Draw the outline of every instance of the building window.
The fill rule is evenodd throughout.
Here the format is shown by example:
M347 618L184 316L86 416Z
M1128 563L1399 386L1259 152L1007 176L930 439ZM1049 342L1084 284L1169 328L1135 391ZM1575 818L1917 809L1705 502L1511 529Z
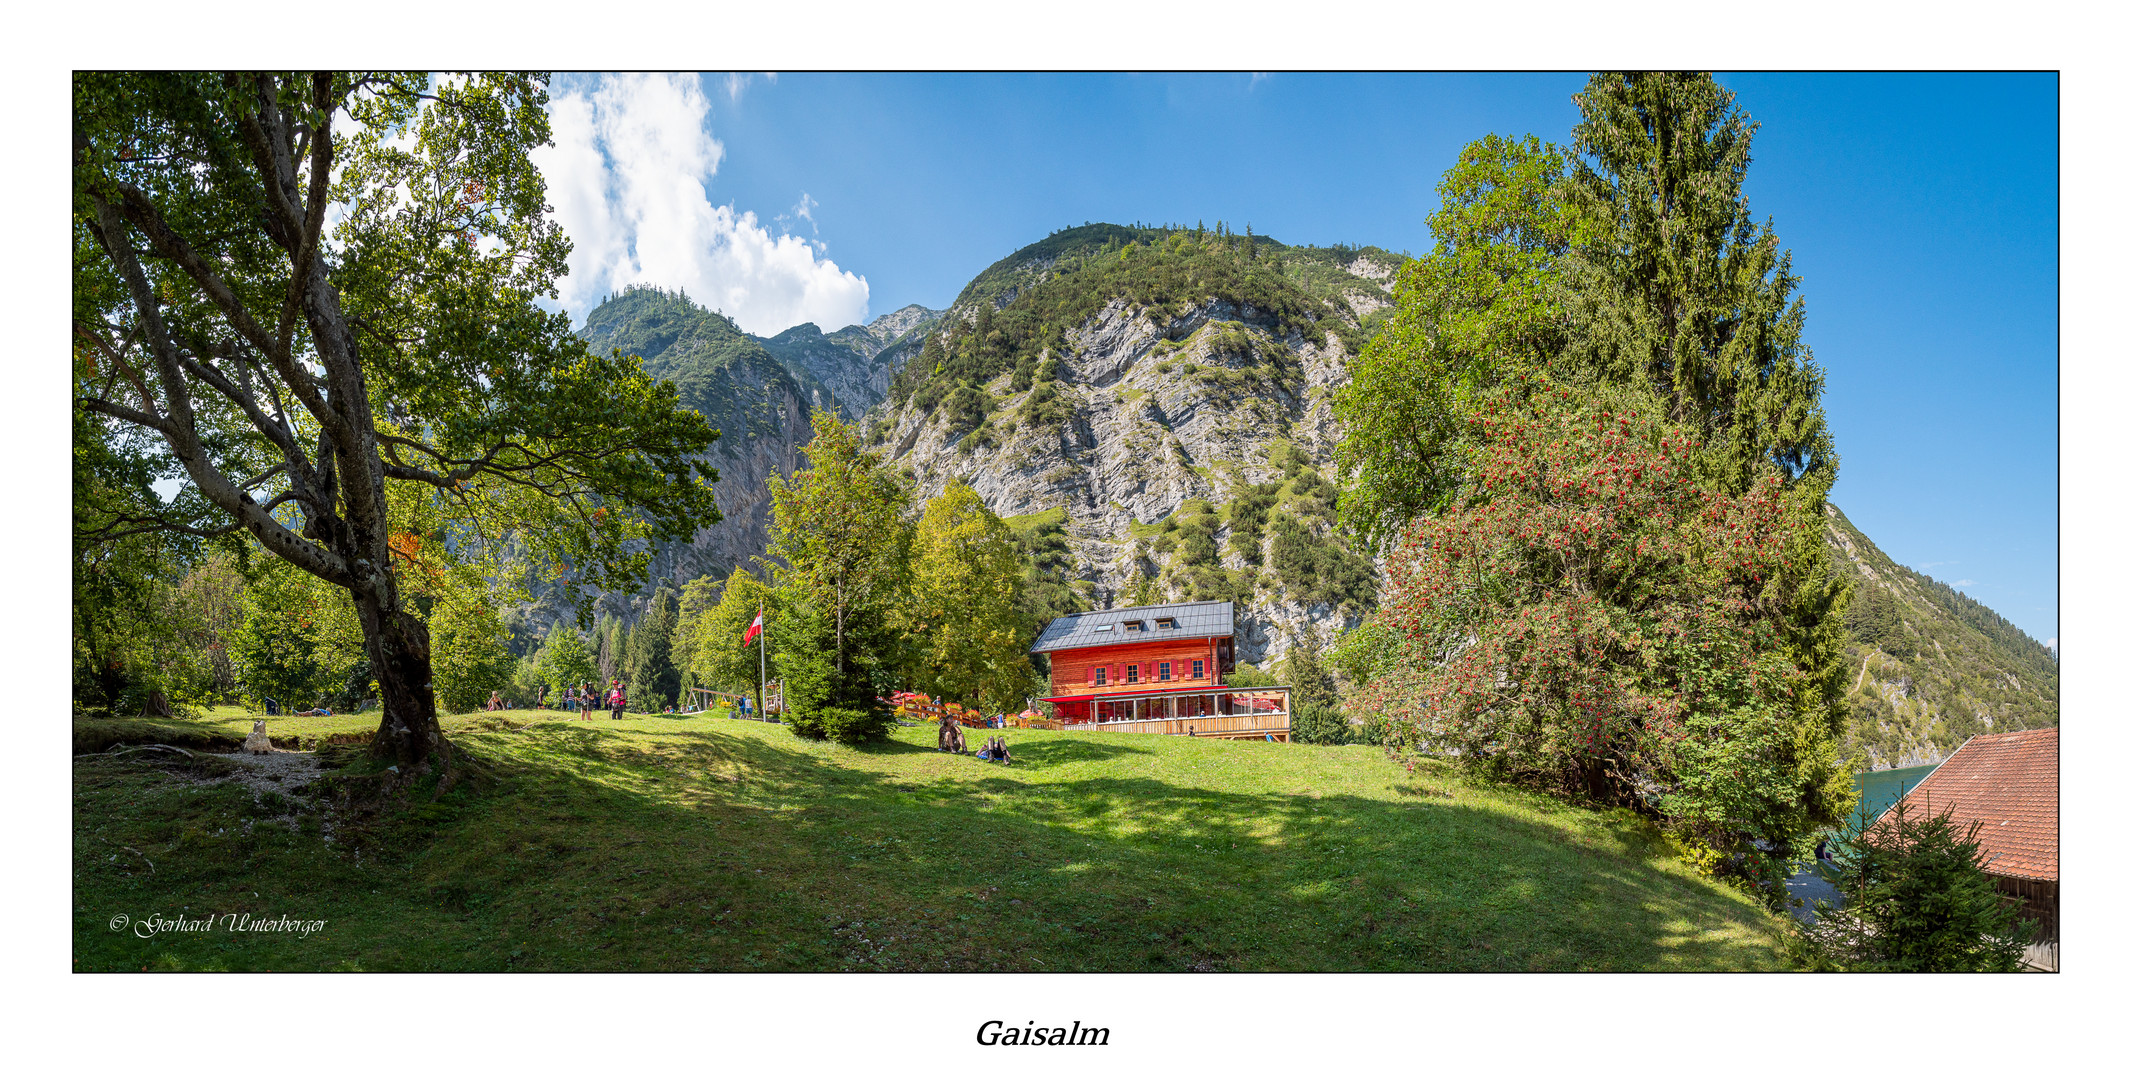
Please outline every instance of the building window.
M1096 686L1101 686L1106 685L1106 679L1107 669L1103 667L1094 667L1093 672L1092 684Z
M1170 681L1172 672L1171 663L1166 661L1159 664L1159 681Z
M1196 659L1192 661L1192 679L1203 679L1205 676L1205 661L1202 659Z
M1140 620L1128 620L1123 623L1124 630L1129 633L1135 633L1144 631L1144 623Z
M1126 679L1127 683L1137 683L1139 680L1139 665L1135 664L1127 665L1126 674Z
M1173 630L1177 628L1177 624L1175 619L1170 617L1161 617L1156 619L1156 628L1162 630Z

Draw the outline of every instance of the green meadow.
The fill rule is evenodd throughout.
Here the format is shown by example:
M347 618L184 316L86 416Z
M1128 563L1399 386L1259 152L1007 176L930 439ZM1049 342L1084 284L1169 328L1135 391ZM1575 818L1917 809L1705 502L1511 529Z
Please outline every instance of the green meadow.
M1778 969L1777 922L1737 891L1696 876L1642 819L1474 782L1433 761L1410 773L1374 749L1009 730L1012 766L936 752L931 727L899 728L889 742L859 749L802 741L774 723L634 714L585 724L537 711L447 717L446 732L485 772L436 797L426 792L370 806L336 796L338 780L312 781L287 795L240 781L252 766L208 754L248 733L252 717L224 709L193 721L76 721L74 771L74 961L76 970L615 971L1622 971ZM136 931L141 920L243 915L325 921L315 932ZM372 730L376 715L269 721L274 735L309 744ZM376 776L358 748L327 746L321 776L358 781ZM156 741L193 752L108 752Z

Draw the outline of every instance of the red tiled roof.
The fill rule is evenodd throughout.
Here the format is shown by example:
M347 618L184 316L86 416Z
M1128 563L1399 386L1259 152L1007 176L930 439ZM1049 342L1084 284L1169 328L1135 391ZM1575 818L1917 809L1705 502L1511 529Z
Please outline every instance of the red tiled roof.
M1977 836L1988 870L1997 875L2054 881L2058 878L2058 729L2053 727L1973 737L1902 799L1913 813L1937 813L1951 808L1954 822L1964 828L1969 821L1981 821Z

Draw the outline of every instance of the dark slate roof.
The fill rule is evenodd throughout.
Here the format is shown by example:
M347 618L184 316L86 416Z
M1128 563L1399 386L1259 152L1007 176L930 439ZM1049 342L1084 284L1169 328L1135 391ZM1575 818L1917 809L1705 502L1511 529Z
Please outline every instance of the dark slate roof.
M1060 616L1049 623L1031 647L1031 653L1047 653L1064 649L1176 639L1234 636L1233 604L1229 600L1164 604ZM1142 620L1146 629L1135 633L1125 632L1122 623L1133 619ZM1174 630L1157 629L1155 619L1163 617L1175 618L1178 626ZM1097 628L1110 627L1106 632Z
M1902 799L1919 816L1951 809L1955 825L1965 828L1970 821L1981 822L1977 835L1990 874L2055 881L2058 877L2058 729L2053 727L1973 737Z

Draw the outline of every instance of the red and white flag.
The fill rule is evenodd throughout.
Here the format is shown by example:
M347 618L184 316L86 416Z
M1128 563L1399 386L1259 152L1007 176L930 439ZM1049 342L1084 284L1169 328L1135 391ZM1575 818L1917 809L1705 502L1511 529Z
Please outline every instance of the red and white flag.
M757 636L761 634L763 627L763 618L762 613L758 608L758 615L747 630L742 645L752 644Z

